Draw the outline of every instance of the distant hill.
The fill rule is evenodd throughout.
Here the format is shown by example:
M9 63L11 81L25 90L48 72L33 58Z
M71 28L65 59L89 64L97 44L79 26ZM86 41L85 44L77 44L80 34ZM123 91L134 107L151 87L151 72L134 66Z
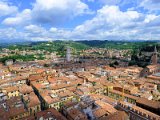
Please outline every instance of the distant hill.
M74 53L74 54L78 54L78 52L82 50L88 49L91 47L89 46L88 45L77 42L71 41L60 41L46 42L42 41L44 42L31 42L20 44L8 45L7 49L8 47L11 50L19 49L20 50L44 50L50 52L57 52L59 55L64 56L66 52L66 48L69 47L72 49L73 49Z
M106 40L102 41L100 40L96 40L88 41L90 40L86 40L84 41L77 41L77 42L88 45L88 46L93 47L100 47L110 41Z
M121 50L130 49L131 51L131 60L129 63L129 65L137 65L141 67L144 67L148 65L150 61L150 58L147 57L142 55L142 52L153 52L154 50L154 46L156 46L158 51L160 50L160 45L158 41L115 41L103 40L105 41L99 40L95 40L91 41L87 40L79 41L65 41L55 40L57 41L48 42L44 41L36 42L32 42L28 41L24 42L20 42L14 43L16 42L6 43L0 43L0 50L5 47L11 50L19 49L20 51L31 50L35 51L39 50L43 51L43 54L41 54L38 55L38 59L37 57L35 58L34 54L28 55L22 56L24 55L12 55L7 57L1 58L0 57L0 62L3 62L8 59L19 60L19 59L25 61L31 61L37 59L43 60L44 59L43 55L44 54L48 52L55 52L59 55L63 57L65 56L66 52L66 48L69 47L72 49L73 55L80 55L81 52L80 51L92 48L99 48L114 49ZM143 57L138 57L141 56Z
M88 49L92 47L102 48L113 49L139 49L143 51L153 51L153 46L155 46L156 45L159 50L160 47L159 42L155 41L118 41L100 40L96 40L88 41L90 40L76 41L65 41L55 40L57 41L49 42L44 41L32 42L28 41L22 42L12 43L0 43L0 47L9 46L10 49L16 49L18 47L20 49L33 49L38 50L38 49L42 50L53 51L63 51L66 47L67 46L72 47L74 49L79 50Z
M97 40L89 41L85 40L87 41L77 41L77 42L88 45L88 46L93 47L103 48L112 49L138 49L146 51L152 51L152 49L150 49L150 47L153 48L153 46L157 45L158 49L160 45L158 41L111 41L107 40L101 41Z

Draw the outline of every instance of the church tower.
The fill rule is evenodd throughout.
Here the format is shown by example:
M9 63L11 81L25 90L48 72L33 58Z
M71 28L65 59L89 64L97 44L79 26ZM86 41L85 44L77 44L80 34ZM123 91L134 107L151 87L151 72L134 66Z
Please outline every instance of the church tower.
M67 62L70 62L71 60L71 49L72 48L68 47L67 46L66 57Z
M156 65L158 62L158 54L156 46L155 45L154 51L151 58L151 64Z

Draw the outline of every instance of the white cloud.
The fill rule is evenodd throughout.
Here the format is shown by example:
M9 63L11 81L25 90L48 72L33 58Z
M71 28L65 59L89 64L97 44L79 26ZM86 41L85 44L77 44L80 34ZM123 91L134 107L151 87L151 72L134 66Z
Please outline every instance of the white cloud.
M153 18L148 22L147 27L157 27L157 29L160 29L160 15L159 16L154 17L154 19ZM154 32L153 30L152 32ZM159 27L159 28L158 27ZM156 29L156 28L155 28Z
M26 9L24 10L20 13L16 13L18 14L14 17L9 17L5 19L2 23L5 25L12 26L24 25L25 24L31 20L31 10L30 9Z
M144 21L146 23L148 23L156 19L158 16L150 14L148 15L146 15L146 17Z
M36 4L35 2L33 9L32 16L36 21L43 23L58 23L66 21L64 20L72 19L74 17L85 14L89 12L90 12L87 4L84 3L79 0L47 0L36 0Z
M9 41L7 42L17 41L21 42L27 40L29 40L27 33L18 31L14 28L10 27L11 28L6 28L0 29L0 42L2 42L7 41L5 42Z
M43 0L36 0L35 4L34 2L33 4L33 8L31 9L26 9L21 12L18 13L14 16L6 18L3 22L4 25L17 26L27 25L26 24L26 23L35 22L35 23L37 22L43 24L48 23L55 24L59 24L64 23L68 20L72 19L72 18L86 14L92 14L92 12L93 11L89 10L88 5L83 2L80 0Z
M55 33L53 32L57 32L57 28L52 28L54 27L50 28L50 30L48 31Z
M114 5L118 4L123 0L98 0L102 3L108 5Z
M89 2L95 2L95 0L86 0Z
M23 28L27 31L35 34L36 33L37 34L42 33L46 31L43 27L35 25L27 25L29 26L26 26Z
M135 11L130 11L124 12L120 11L118 7L116 6L106 6L108 5L105 6L101 9L97 11L97 16L96 16L91 20L87 21L83 24L76 27L75 30L80 31L88 32L97 30L98 29L107 29L105 30L113 29L117 29L117 28L125 26L132 23L134 21L138 21L138 20L141 16L141 14Z
M52 29L51 27L49 31L48 31L51 37L52 35L52 38L57 39L68 39L73 38L70 36L74 36L73 35L72 31L63 29L60 29L52 27Z
M152 11L156 10L160 10L160 0L143 0L140 4L139 6L141 7L145 7L144 8L149 10Z
M160 15L154 14L152 12L148 13L144 13L139 11L135 11L138 9L134 9L121 10L119 6L111 5L108 0L108 3L99 10L98 9L95 16L89 20L87 20L74 28L70 29L62 28L57 28L53 25L57 23L59 24L73 18L90 12L88 6L80 0L42 0L38 0L33 4L33 9L26 9L12 16L5 19L2 23L4 25L14 26L16 28L16 26L21 26L19 31L13 28L0 29L0 38L7 39L13 39L36 40L46 40L65 39L69 40L70 39L90 39L88 40L97 39L107 39L118 40L123 39L121 40L140 39L149 39L149 33L152 33L153 36L152 39L160 39L160 25L159 18L160 20ZM129 4L124 2L125 0L121 0L124 4ZM116 3L120 0L116 0L114 4L118 4ZM46 25L45 23L52 23ZM53 24L50 29L50 25ZM43 26L47 26L46 28Z
M15 6L10 5L6 2L0 1L0 17L8 15L15 14L17 11L18 13L18 8Z
M74 36L82 36L80 37L86 36L86 38L91 39L118 39L116 40L123 39L146 39L148 38L147 35L150 31L150 27L154 26L153 25L153 23L158 24L158 16L151 14L143 14L136 11L130 11L130 10L123 12L120 10L118 6L110 6L106 5L101 9L97 11L97 15L92 19L87 21L83 24L76 27L73 33L76 35ZM154 28L154 32L158 31L156 29L160 28L160 26L156 26L158 27ZM152 38L158 39L157 35ZM145 30L148 29L148 31Z

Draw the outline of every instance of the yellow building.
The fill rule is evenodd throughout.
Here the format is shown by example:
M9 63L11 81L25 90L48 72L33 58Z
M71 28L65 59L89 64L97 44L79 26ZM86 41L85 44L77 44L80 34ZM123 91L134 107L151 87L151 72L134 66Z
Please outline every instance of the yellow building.
M113 90L113 88L114 84L107 82L101 82L101 83L103 86L104 91L103 94L108 96L109 92L109 91Z
M4 92L8 95L8 99L10 99L10 98L19 96L20 94L18 87L14 86L6 88L2 91Z
M104 94L105 90L106 90L104 86L100 85L96 85L98 86L94 86L95 92L95 94Z
M50 108L56 108L54 109L59 110L62 104L61 100L57 97L54 98L48 95L47 96L43 96L44 101L43 106L45 109Z
M30 115L29 112L24 106L23 102L22 102L20 97L11 97L13 98L6 100L8 101L4 101L0 104L3 104L0 109L1 110L0 115L0 119L5 120L16 120L23 119L23 118L28 116ZM7 110L5 109L8 108Z
M119 100L123 100L130 103L135 104L136 104L136 100L139 98L128 94L126 94L116 90L112 90L110 91L109 92L108 96L114 99Z
M62 103L60 99L57 95L52 92L52 90L45 90L45 91L38 93L41 95L39 96L42 103L42 105L43 109L54 108L57 110L59 110L61 105L62 105Z
M33 91L32 93L31 93L28 95L27 96L23 96L23 101L28 110L30 115L33 114L37 113L37 112L41 111L41 104L38 98L34 93Z
M65 102L73 99L75 95L74 94L74 93L68 90L66 90L57 94L61 101L62 102L64 103Z
M16 112L15 112L12 114L10 114L9 119L10 120L17 120L22 119L29 116L30 115L28 111L24 111L24 112L16 114Z

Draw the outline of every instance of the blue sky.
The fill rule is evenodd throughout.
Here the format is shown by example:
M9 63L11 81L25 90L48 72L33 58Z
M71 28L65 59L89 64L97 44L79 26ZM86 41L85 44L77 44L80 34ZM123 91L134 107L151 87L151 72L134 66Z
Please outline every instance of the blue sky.
M7 41L11 42L16 41L44 41L61 39L62 40L85 40L83 39L92 40L96 39L103 40L160 40L160 0L0 0L0 41Z

